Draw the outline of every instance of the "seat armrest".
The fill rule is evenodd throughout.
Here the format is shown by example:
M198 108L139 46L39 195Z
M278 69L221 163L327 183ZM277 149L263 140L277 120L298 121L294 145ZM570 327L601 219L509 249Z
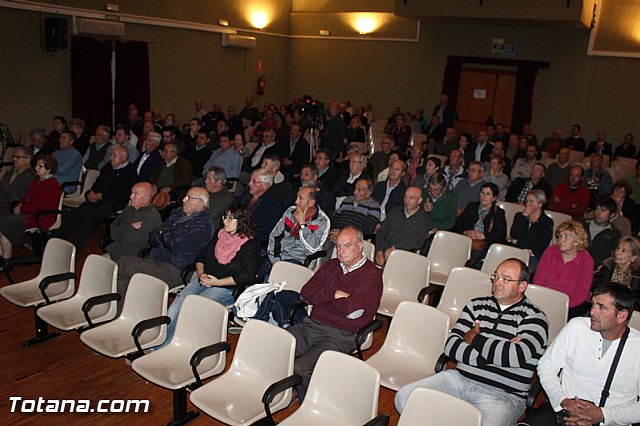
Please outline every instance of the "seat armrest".
M356 333L355 340L356 348L358 357L361 361L363 359L362 352L362 346L366 340L368 335L376 330L380 329L384 324L382 320L375 319L363 327Z
M444 371L447 364L452 359L448 357L448 356L443 353L444 354L441 354L436 363L434 370L437 373Z
M196 380L195 385L191 386L191 389L196 389L201 386L202 386L202 382L198 372L197 368L204 359L208 357L216 354L223 351L229 352L231 348L230 344L226 342L219 342L214 344L198 349L192 356L190 360L190 365L191 365L195 380Z
M67 273L62 273L48 276L42 279L39 284L39 288L47 305L51 303L45 291L50 284L63 281L72 279L75 280L77 275L73 272L65 272Z
M390 418L388 415L384 414L380 414L363 425L364 426L386 426L389 424Z
M158 317L152 318L141 321L135 325L131 333L139 355L141 355L144 353L139 341L139 338L144 331L163 325L168 325L172 320L167 316L160 316Z
M440 293L443 291L443 286L441 286L436 284L432 284L428 286L421 289L418 295L417 300L419 303L425 303L429 295L433 294Z
M64 191L65 187L66 188L74 186L73 187L81 186L83 183L80 181L67 181L69 182L65 182L60 185L60 188ZM68 195L69 194L65 194L65 199Z
M526 405L527 408L533 408L536 400L541 393L543 391L542 386L539 380L535 380L534 382L533 380L531 387L527 396Z
M88 328L93 328L94 325L89 317L89 313L91 309L95 306L102 304L121 300L121 295L116 293L110 293L89 298L84 302L81 308L84 314L86 320L88 324Z
M274 425L274 423L270 409L270 405L273 400L277 395L286 390L302 383L302 378L299 374L294 374L286 378L280 380L270 385L265 391L262 398L262 403L263 401L266 417L266 424L270 424Z
M305 267L309 267L309 266L314 260L319 259L326 257L327 253L325 250L320 250L310 255L305 258L304 265Z
M301 300L289 306L288 314L289 322L291 325L295 325L294 318L297 312L301 309L305 309L308 305L308 303L303 300Z
M189 264L184 267L181 272L181 279L183 283L185 286L189 284L190 280L189 279L194 272L196 271L195 264Z
M35 217L36 223L40 232L45 233L46 231L42 226L40 222L40 218L43 216L52 215L56 215L64 213L61 210L57 209L52 209L50 210L41 210L35 213Z
M138 253L138 257L141 258L145 258L149 257L151 249L149 247L142 250Z

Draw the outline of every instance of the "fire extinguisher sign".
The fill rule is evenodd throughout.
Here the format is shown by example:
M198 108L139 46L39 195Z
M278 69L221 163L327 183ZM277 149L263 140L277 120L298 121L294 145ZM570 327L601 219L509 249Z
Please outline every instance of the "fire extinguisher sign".
M262 73L263 71L263 62L262 60L258 60L257 63L257 72Z

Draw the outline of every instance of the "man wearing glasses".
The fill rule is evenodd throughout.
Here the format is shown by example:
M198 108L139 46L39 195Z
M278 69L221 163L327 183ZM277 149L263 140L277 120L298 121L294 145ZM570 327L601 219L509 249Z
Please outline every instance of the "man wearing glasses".
M210 240L214 231L214 226L208 210L209 204L209 193L205 188L195 187L190 189L184 198L182 207L174 210L165 222L149 234L150 254L149 258L140 258L136 256L123 256L118 261L118 292L122 297L117 306L120 312L130 279L136 273L144 273L161 279L171 288L183 283L180 274L184 267L193 263L200 252Z
M36 176L35 172L31 165L32 154L28 148L20 147L15 150L13 157L13 168L8 171L0 170L0 217L10 215L12 206L20 200L26 193L28 188L33 180Z
M471 403L482 412L483 424L495 426L510 426L515 424L524 410L531 379L539 360L544 352L548 338L548 321L546 315L524 295L529 279L528 266L519 260L511 258L502 262L491 277L492 285L492 296L473 299L466 306L447 339L444 351L447 356L457 361L457 367L404 386L396 393L395 406L401 414L412 390L417 387L427 387L447 393Z

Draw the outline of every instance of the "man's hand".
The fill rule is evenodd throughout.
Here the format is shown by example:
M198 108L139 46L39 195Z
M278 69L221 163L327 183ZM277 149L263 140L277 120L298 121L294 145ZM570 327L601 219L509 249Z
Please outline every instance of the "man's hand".
M427 212L429 212L433 210L433 204L428 198L424 205L424 210Z
M601 409L591 402L590 401L582 400L577 397L573 399L566 399L562 401L561 405L568 415L565 419L567 425L574 426L588 426L599 423L603 420L603 415Z
M474 327L465 333L464 338L465 344L466 342L469 346L473 340L477 334L478 335L480 332L480 328L479 321L475 321Z
M386 249L384 254L385 258L385 262L387 258L388 259L391 254L395 249L395 246L390 246L390 247Z
M169 187L165 187L160 190L162 192L169 193L171 192L171 188Z
M329 240L335 244L336 243L338 234L339 234L339 230L335 229L332 229L329 233L329 237L328 235Z
M291 166L293 164L291 159L287 158L283 158L282 163L286 166Z
M17 203L13 209L13 214L15 215L19 215L21 214L21 210L22 204L18 203L18 205Z
M532 214L532 208L530 204L527 204L522 212L522 215L527 218Z
M293 213L293 215L297 222L301 225L306 223L306 215L304 211L301 208L297 207Z
M341 290L336 290L334 297L334 299L344 298L348 298L350 295L350 294L345 292Z
M91 202L97 202L101 200L102 199L102 195L101 193L97 193L93 191L89 191L86 196L87 200Z
M143 222L141 221L137 221L139 222L135 222L131 223L132 228L136 229L137 230L141 229Z
M524 338L520 335L516 335L515 337L508 341L511 343L518 343L522 341L523 339Z
M380 252L377 252L375 256L375 263L380 266L383 266L385 262L385 257L384 252Z

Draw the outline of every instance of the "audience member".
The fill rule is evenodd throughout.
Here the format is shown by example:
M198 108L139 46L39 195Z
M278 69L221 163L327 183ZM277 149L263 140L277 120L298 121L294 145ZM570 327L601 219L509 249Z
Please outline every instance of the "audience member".
M221 222L221 218L224 213L233 203L233 195L226 189L227 179L225 171L221 166L213 166L206 172L205 187L209 194L210 203L209 204L209 211L213 224L217 227Z
M616 203L617 209L614 220L612 218L612 223L620 230L623 236L632 235L637 235L640 227L640 212L637 204L630 196L632 193L632 188L628 181L624 180L617 180L612 187L611 197Z
M483 424L495 426L513 426L524 411L532 377L539 359L544 352L548 339L548 321L546 315L526 297L525 292L530 279L528 268L521 260L509 259L502 262L491 277L492 285L492 296L472 299L464 308L458 321L450 332L445 345L444 354L458 362L456 368L443 371L425 379L403 386L395 395L395 407L401 414L412 390L418 387L427 387L447 393L471 403L482 412Z
M113 147L116 143L123 146L127 149L129 156L129 160L132 164L136 161L139 155L139 151L137 149L136 143L132 141L131 136L131 132L128 127L121 126L117 126L114 135L114 143L108 146L103 163L104 164L110 160L110 153ZM74 145L75 148L75 142Z
M396 145L401 148L403 153L409 145L411 138L411 129L404 121L404 116L400 113L395 116L395 125L391 134L393 138Z
M424 174L425 167L423 155L425 150L424 145L420 144L414 144L410 149L410 157L407 162L406 172L405 179L408 184L412 184L416 178L420 169Z
M602 196L609 195L611 192L613 184L613 180L610 173L602 167L603 159L602 154L592 154L590 160L590 165L585 174L583 181L583 185L587 187L591 192L590 208L593 208L598 198Z
M186 193L191 183L192 172L191 165L188 160L178 156L178 147L173 143L165 143L163 148L161 154L163 160L152 170L149 176L149 181L155 188L156 192L163 192L169 194L172 200L181 200Z
M627 175L624 179L626 181L630 184L631 190L626 196L633 200L636 204L640 204L640 160L636 165L636 173Z
M149 248L149 236L150 232L158 227L161 223L160 215L155 207L151 202L154 195L154 191L152 185L147 182L140 182L132 186L129 203L115 219L110 226L110 237L113 242L106 246L106 251L109 258L117 262L123 256L136 256L143 250Z
M210 140L206 131L200 128L197 133L193 145L189 145L183 152L181 156L191 163L192 171L192 176L194 180L199 178L209 169L205 169L205 165L210 158L212 153L211 149L209 147Z
M25 229L41 227L43 230L47 230L55 223L56 215L44 215L37 222L36 214L43 210L58 210L62 192L59 185L54 176L57 164L55 159L52 155L47 154L36 158L36 176L26 190L26 194L12 207L12 215L7 215L0 217L0 270L4 269L7 260L12 257L13 246L22 243L22 239Z
M518 158L514 163L511 173L511 180L513 181L518 178L525 178L530 175L533 165L537 163L538 159L538 147L535 145L528 145L526 148L526 156L522 158Z
M435 142L434 145L437 145L438 142L442 141L445 135L445 128L442 124L440 119L438 115L433 115L430 120L430 124L425 127L424 133L427 135L427 139Z
M528 192L533 189L539 189L544 191L547 198L551 198L552 191L551 187L547 182L543 180L546 172L546 168L542 163L536 162L532 167L527 178L517 178L511 182L511 184L505 198L509 202L522 204L525 200Z
M279 170L281 165L280 160L277 155L268 155L264 157L261 168L272 174L273 178L273 184L271 190L280 201L283 207L293 204L296 196L290 183Z
M448 158L452 150L458 148L459 144L457 139L456 132L455 128L451 127L446 129L444 137L442 141L436 145L435 150L435 154L444 156Z
M285 176L290 182L294 182L295 176L299 174L302 166L310 161L310 148L309 144L303 136L301 126L296 123L292 123L288 138L278 143L278 150L282 165L281 170Z
M380 204L372 196L374 188L373 181L369 178L364 177L358 180L355 185L354 194L345 198L335 212L332 219L331 224L332 229L329 235L330 242L335 243L339 230L348 227L352 227L357 229L367 236L371 235L375 233L380 222ZM325 248L329 253L334 246L329 245Z
M590 193L581 183L583 178L584 170L581 166L577 165L571 168L567 183L560 184L555 189L549 201L549 209L553 211L564 213L570 215L575 220L581 220L589 207Z
M597 132L597 136L596 140L591 142L585 151L585 157L589 157L595 154L606 155L610 157L612 156L612 145L606 141L606 133L604 130L600 130Z
M626 133L623 140L622 144L618 145L615 150L613 160L617 160L621 158L627 158L631 159L635 158L636 154L636 148L634 144L633 146L634 137L632 133Z
M332 167L331 164L331 153L327 150L323 148L317 150L314 162L320 184L326 188L332 189L338 178L338 175Z
M228 178L239 178L242 167L243 157L232 147L231 136L228 132L219 133L219 148L213 151L208 161L206 162L201 170L202 176L206 177L206 174L209 169L214 166L219 166L224 169Z
M13 166L10 170L0 169L0 175L1 179L0 186L0 217L9 216L12 212L12 208L18 201L24 197L28 189L36 177L36 172L31 166L32 156L31 152L28 148L22 147L17 147L12 158L13 162Z
M616 214L616 205L613 199L605 196L599 199L593 213L593 219L582 221L589 240L588 250L595 263L596 268L602 264L603 260L611 256L617 244L617 242L622 236L620 231L611 223L611 218Z
M389 157L391 153L394 148L394 142L390 135L385 134L381 144L382 150L374 152L369 159L368 163L371 167L372 171L372 176L377 177L380 172L389 166Z
M258 109L255 105L255 102L252 96L247 96L245 99L245 105L240 112L239 115L240 118L249 120L252 127L260 118L260 114Z
M442 124L445 128L453 127L454 122L455 118L455 110L453 106L449 103L449 96L446 94L442 94L440 98L440 102L433 107L432 116L435 115L439 117Z
M403 180L406 170L406 162L399 160L395 160L390 166L389 175L386 181L376 183L373 192L373 199L379 203L380 207L380 221L383 222L390 211L395 208L402 205L405 191L407 186Z
M345 124L343 118L340 116L337 102L331 101L328 105L328 111L329 113L327 121L322 130L321 135L322 146L331 151L331 162L342 153L345 133Z
M524 211L516 213L510 232L511 243L517 247L529 251L530 255L529 264L530 273L535 273L538 264L544 252L548 247L552 238L554 225L553 220L544 213L544 207L547 201L545 193L542 190L536 189L531 191L527 194Z
M81 155L84 155L90 145L89 136L85 132L85 122L80 118L74 117L70 122L69 129L75 134L76 138L74 145L75 148L79 151Z
M507 190L509 183L509 179L507 175L503 173L503 169L504 159L500 155L496 154L492 154L490 157L489 166L484 174L484 181L494 183L498 187L499 191L498 198L504 201ZM496 143L501 143L500 141Z
M538 145L537 141L537 137L536 135L532 133L531 125L529 123L525 123L522 127L521 137L526 137L528 145Z
M592 284L594 265L593 259L587 250L588 236L584 228L579 222L569 221L561 224L556 228L555 233L557 244L551 246L544 251L537 268L535 278L535 284L565 293L569 298L569 318L580 316L587 312L589 308L589 292Z
M353 155L349 160L349 171L341 173L333 186L332 190L337 197L344 197L353 194L355 182L361 177L367 177L365 170L367 166L367 156L362 154Z
M423 191L424 209L429 219L431 226L430 233L434 234L439 230L443 230L448 231L453 229L455 224L457 208L457 202L455 194L446 188L446 181L443 175L436 173L429 178L427 186Z
M275 131L268 129L261 134L261 142L250 155L248 161L245 165L245 171L251 172L258 168L260 168L264 158L268 155L277 155L277 149L275 141Z
M383 223L377 235L375 246L375 263L383 267L392 251L396 249L401 250L415 250L423 247L426 237L431 226L427 214L422 207L423 203L422 194L422 189L415 187L408 187L405 192L404 201L404 205L390 211L386 219Z
M578 124L573 124L571 131L571 135L565 139L565 146L571 150L584 152L586 146L586 142L584 138L580 134L581 130L581 126Z
M60 149L59 139L63 131L68 130L67 122L64 116L57 115L53 117L52 122L52 130L48 135L46 139L46 144L50 146L53 151Z
M488 162L493 149L493 144L489 143L487 134L486 130L479 130L477 136L476 140L468 148L470 153L472 153L472 157L465 156L465 161L468 157L472 160L466 163L471 165L471 161L478 161L482 163Z
M375 318L376 313L379 307L383 289L381 272L363 254L363 235L355 228L345 228L338 234L336 246L337 259L331 259L319 269L303 287L300 295L302 299L314 306L309 318L305 318L303 323L294 325L288 329L296 339L296 355L294 367L295 373L302 376L302 383L297 388L299 399L303 401L316 363L322 352L332 350L349 354L355 350L355 333Z
M31 148L33 152L34 159L36 155L50 154L55 150L51 146L46 144L46 132L44 128L40 127L36 127L29 132L29 137L31 144Z
M466 207L469 203L474 202L479 199L479 196L483 182L483 166L481 162L477 161L472 161L468 167L468 177L458 182L453 191L456 196L457 202L457 213L460 214Z
M108 160L105 160L107 150L110 145L111 132L109 126L101 125L96 128L95 137L95 141L92 142L82 158L83 166L88 170L100 170L104 165L108 163Z
M140 181L148 181L151 173L162 161L162 157L160 153L159 147L162 136L156 132L149 132L147 135L147 139L145 145L145 150L137 159L133 164Z
M634 301L634 309L640 311L640 244L636 238L626 236L620 239L612 257L605 259L594 275L592 288L597 288L602 285L613 282L618 283L630 288Z
M467 177L467 172L464 167L463 162L462 152L458 149L453 149L449 156L449 164L445 166L443 172L446 179L446 186L449 191L453 191L459 182L463 180Z
M67 182L75 182L79 180L82 167L82 157L78 151L73 146L76 136L71 130L62 130L59 136L59 144L60 148L52 153L57 162L58 166L55 173L56 180L62 185ZM67 193L72 193L76 191L77 187L73 185L63 189Z
M547 166L547 170L545 175L545 179L554 191L560 184L566 183L569 179L569 176L571 168L570 162L570 155L571 149L564 147L559 150L557 158L557 162L552 163Z
M316 188L316 192L317 204L327 215L331 219L334 213L336 204L336 198L332 191L318 181L317 171L314 165L309 163L303 165L300 172L299 181L296 190L302 187L311 187Z
M541 151L546 153L548 158L555 158L559 151L564 145L564 141L562 138L562 132L560 128L555 128L553 131L551 136L545 139L542 143L541 147Z
M417 169L417 175L412 184L413 185L425 189L427 186L428 181L431 176L435 174L443 174L443 171L441 169L442 164L440 158L433 156L428 156L424 162L424 166Z

